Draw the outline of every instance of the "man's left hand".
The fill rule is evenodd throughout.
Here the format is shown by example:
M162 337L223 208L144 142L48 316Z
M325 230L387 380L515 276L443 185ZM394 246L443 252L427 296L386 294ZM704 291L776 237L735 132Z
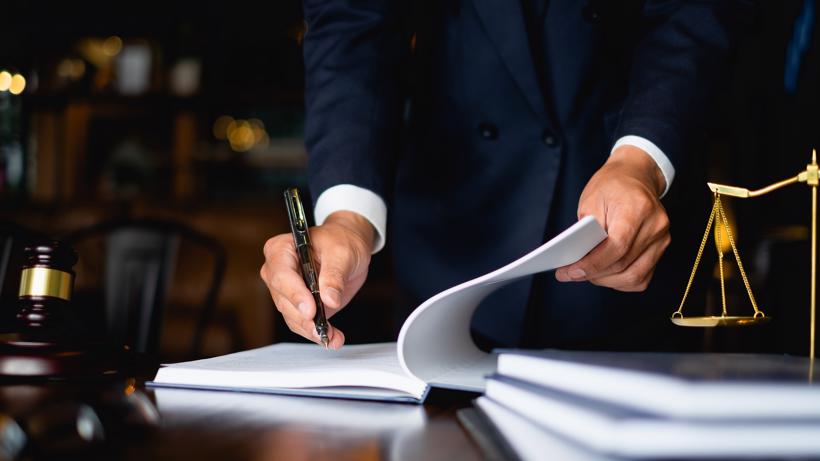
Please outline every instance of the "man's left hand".
M655 161L644 151L634 146L624 145L615 150L604 165L596 172L587 184L579 200L578 217L592 215L602 224L609 237L578 262L558 269L555 276L560 282L585 281L623 291L645 291L652 277L656 264L671 241L668 216L658 197L665 188L665 180Z

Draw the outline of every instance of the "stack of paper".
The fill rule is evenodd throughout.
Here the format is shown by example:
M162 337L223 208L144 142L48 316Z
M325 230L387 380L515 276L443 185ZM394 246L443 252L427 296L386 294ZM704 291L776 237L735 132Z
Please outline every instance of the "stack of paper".
M552 447L556 437L587 451L591 460L600 455L633 458L721 458L800 457L820 455L820 387L812 386L812 368L807 358L763 355L565 352L557 351L521 352L511 351L500 354L497 373L488 380L486 394L476 403L517 453L525 459L550 447L539 447L547 439ZM544 437L520 435L542 433Z

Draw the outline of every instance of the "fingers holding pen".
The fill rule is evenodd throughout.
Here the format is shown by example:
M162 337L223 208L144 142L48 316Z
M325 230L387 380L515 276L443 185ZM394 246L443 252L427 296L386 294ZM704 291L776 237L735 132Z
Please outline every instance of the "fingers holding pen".
M303 297L304 293L294 294L284 294L275 288L272 282L268 287L277 310L281 313L286 324L291 331L320 345L321 339L316 329L314 319L316 308L310 293L306 291L308 296ZM338 349L344 344L345 338L343 332L329 324L328 335L329 342L328 347L332 349ZM328 317L337 311L328 309ZM261 272L268 273L267 267L263 266ZM275 281L277 288L283 282ZM296 305L291 299L300 299ZM291 277L285 276L278 280L285 280ZM298 286L298 284L291 283L290 286ZM301 282L300 278L295 279Z
M363 284L366 279L375 237L375 230L369 221L354 212L340 211L331 214L322 225L311 228L310 233L312 254L318 275L319 291L327 319L331 317L347 305ZM313 295L307 287L301 273L299 257L295 250L293 236L289 234L281 234L268 240L264 247L265 262L260 270L260 275L268 288L273 300L289 328L296 333L315 342L320 342L313 319L317 308ZM344 345L345 335L337 328L330 326L328 331L329 347L335 349Z
M312 318L308 319L297 316L292 316L284 315L284 312L280 309L287 325L290 330L319 345L322 345L321 338L317 330L314 322ZM341 330L328 323L328 328L327 332L328 338L328 348L335 350L341 348L345 341L345 336Z
M294 251L292 237L286 233L272 238L267 241L264 248L265 262L260 270L260 276L268 288L277 310L281 313L285 322L290 330L304 337L317 343L321 342L316 330L313 319L316 312L316 306L312 294L306 287L299 268L298 257ZM331 326L328 332L329 347L336 349L342 346L344 342L344 334L339 330ZM326 315L330 318L338 309L326 309Z
M322 345L321 338L316 328L313 318L305 318L299 313L289 316L288 312L293 307L288 308L287 304L287 300L282 300L283 308L277 304L277 309L282 313L286 324L291 331L319 345ZM342 331L328 323L328 348L333 349L339 349L345 343L345 337Z

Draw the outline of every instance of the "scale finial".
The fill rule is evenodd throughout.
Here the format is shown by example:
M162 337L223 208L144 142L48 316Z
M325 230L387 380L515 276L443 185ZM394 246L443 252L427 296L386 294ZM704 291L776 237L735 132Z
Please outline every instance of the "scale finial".
M812 152L812 162L815 163L816 163L816 149L813 149Z

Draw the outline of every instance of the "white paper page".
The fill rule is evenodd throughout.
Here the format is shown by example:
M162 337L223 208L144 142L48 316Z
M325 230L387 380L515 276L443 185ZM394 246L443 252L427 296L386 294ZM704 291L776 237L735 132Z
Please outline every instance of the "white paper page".
M710 419L722 420L731 415L736 418L753 419L795 418L810 419L820 416L820 389L808 383L809 361L803 358L772 355L724 354L702 354L586 352L550 351L541 356L514 353L502 354L498 361L498 370L500 374L588 398L607 402L671 418ZM645 370L628 368L629 363L642 363Z
M497 430L520 458L525 461L538 461L547 459L567 461L596 461L615 460L613 458L583 449L561 439L555 435L542 429L518 414L485 397L481 397L475 401L479 409L490 419Z
M342 393L339 386L360 386L364 388L379 388L396 390L420 399L427 389L427 384L406 373L397 361L396 343L384 343L346 346L337 351L327 350L313 344L280 343L274 345L213 358L174 364L160 368L154 381L156 385L173 385L194 387L242 390L311 389L310 395L317 395L317 388L325 388L328 394L336 395ZM361 396L367 393L367 389L355 392ZM383 397L386 392L376 390Z
M586 217L557 236L528 254L499 269L441 292L426 301L413 311L402 327L398 340L398 351L400 364L408 373L434 385L476 391L483 391L483 377L495 371L495 357L479 350L472 341L469 330L471 317L481 301L493 291L514 280L537 273L555 269L572 263L580 259L606 238L606 233L593 217Z
M501 404L546 429L599 452L626 458L707 458L714 459L756 457L808 456L820 453L820 417L813 420L795 420L777 419L752 421L727 415L722 421L691 421L663 418L568 394L495 380L491 380L487 387L486 397Z
M426 418L423 407L416 405L400 405L376 402L359 402L335 399L294 398L290 396L267 395L244 393L158 388L153 390L164 426L179 426L228 415L232 420L248 426L270 427L279 423L294 425L304 424L339 429L346 428L364 432L376 433L414 431L423 428Z

